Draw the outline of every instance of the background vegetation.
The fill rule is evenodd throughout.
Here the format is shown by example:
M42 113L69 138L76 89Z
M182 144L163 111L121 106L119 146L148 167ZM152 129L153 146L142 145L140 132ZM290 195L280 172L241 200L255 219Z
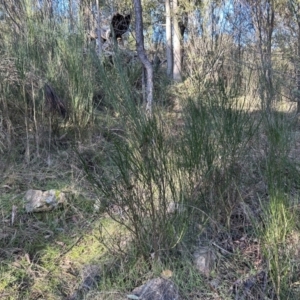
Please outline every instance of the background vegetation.
M67 299L77 291L76 299L125 299L132 289L154 277L168 275L179 288L182 299L300 299L299 192L300 183L299 154L300 137L298 120L300 92L299 78L300 14L298 1L179 1L179 9L171 17L185 28L180 45L181 67L176 66L176 77L167 67L173 58L166 57L165 18L165 2L143 1L145 46L154 71L153 115L149 118L145 113L143 68L135 52L134 15L129 33L124 36L124 46L104 50L100 56L97 46L89 37L95 23L97 9L93 1L11 1L0 1L0 262L0 299ZM46 190L51 187L67 193L68 204L63 210L36 214L26 214L22 198L27 189ZM100 1L101 20L105 21L112 12L129 13L133 10L131 1ZM204 274L198 272L193 262L193 253L204 248L214 257L211 268ZM88 291L80 288L86 272L97 274L97 283Z

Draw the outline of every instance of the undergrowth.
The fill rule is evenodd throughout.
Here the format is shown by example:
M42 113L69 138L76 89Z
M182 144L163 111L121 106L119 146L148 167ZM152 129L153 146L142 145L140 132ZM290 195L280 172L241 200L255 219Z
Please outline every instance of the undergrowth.
M50 24L40 22L38 29L34 20L29 19L28 26L19 40L10 35L0 52L0 150L1 154L0 195L1 227L0 232L0 295L2 299L54 299L71 297L76 292L87 299L123 299L137 286L157 276L167 276L178 286L182 299L298 299L299 293L299 160L297 149L299 138L296 119L291 119L289 113L276 112L276 104L271 112L260 111L235 85L231 88L220 81L209 84L187 80L179 85L172 85L164 74L164 69L157 70L156 93L153 118L145 117L142 100L141 65L132 58L126 65L121 52L112 57L99 59L94 49L85 44L83 30L67 36L63 25L49 28ZM23 198L25 191L30 188L45 190L54 188L66 193L69 204L63 209L47 213L27 214L24 209ZM206 248L214 259L211 270L200 273L193 262L193 253ZM96 284L88 291L79 291L82 281L82 272L87 266L92 270L99 266Z

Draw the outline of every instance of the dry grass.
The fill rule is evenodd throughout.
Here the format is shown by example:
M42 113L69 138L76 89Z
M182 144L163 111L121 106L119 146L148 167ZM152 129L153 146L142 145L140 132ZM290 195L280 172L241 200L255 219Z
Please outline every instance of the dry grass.
M72 142L56 146L50 153L46 148L40 152L40 157L32 159L28 165L19 158L1 162L1 192L0 271L2 275L0 282L0 294L3 299L51 299L66 298L74 294L82 284L82 270L88 265L101 266L100 279L90 290L84 292L86 299L126 299L132 288L160 274L162 269L168 268L172 270L172 278L179 287L184 299L274 299L278 299L272 278L270 264L272 258L266 251L262 219L264 210L261 204L269 203L269 183L264 170L270 145L266 129L262 123L257 132L249 141L245 155L236 160L234 168L236 179L224 188L223 183L226 178L226 169L221 169L203 180L198 179L193 191L193 199L198 199L203 192L210 197L210 203L220 200L227 209L225 214L222 209L203 213L202 209L195 209L191 218L191 227L181 249L171 259L153 266L149 272L149 265L135 257L130 246L121 257L119 251L114 252L115 256L109 255L103 245L103 236L99 232L100 222L106 229L106 239L112 247L122 242L113 238L117 227L106 215L94 210L94 203L99 197L92 186L78 156L72 151ZM278 250L284 258L283 264L288 267L285 273L281 274L284 292L291 299L296 299L299 294L299 228L294 224L288 229L285 241ZM65 210L44 214L25 214L22 203L22 197L27 188L49 189L56 188L66 192L70 203ZM100 175L99 161L107 160L111 145L111 134L104 137L101 131L95 132L92 137L80 143L79 152L90 172ZM299 174L298 147L300 141L297 124L295 125L287 155L291 165L286 165L287 171L293 179L289 192L293 202L288 209L296 225L299 220L298 185ZM217 257L216 268L207 276L200 275L194 270L190 260L193 249L201 245L210 245ZM166 134L170 142L175 141L185 125L181 112L174 114L168 113ZM259 125L259 113L254 106L249 112ZM12 206L17 206L17 215L11 225ZM290 111L284 110L286 121L290 120ZM197 207L199 199L193 206Z

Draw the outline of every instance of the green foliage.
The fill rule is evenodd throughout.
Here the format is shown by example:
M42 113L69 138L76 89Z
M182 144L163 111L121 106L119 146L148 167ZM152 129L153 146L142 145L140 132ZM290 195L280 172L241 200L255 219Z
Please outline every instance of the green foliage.
M3 290L12 299L31 299L40 297L51 299L65 297L79 285L79 269L86 264L101 264L104 272L98 287L102 294L98 297L115 297L114 293L103 295L103 291L117 290L126 292L158 275L167 268L173 271L172 278L186 299L242 297L255 299L262 296L292 299L300 267L292 236L300 236L297 224L299 184L300 180L297 153L292 155L293 141L291 131L297 132L297 123L289 119L289 113L258 110L254 103L257 91L269 88L272 95L283 85L279 75L274 82L274 90L264 82L259 82L258 71L236 62L237 47L230 36L221 36L211 49L208 32L205 28L205 39L186 40L185 82L175 86L165 75L164 64L160 65L155 75L155 100L153 118L146 118L142 101L142 65L125 50L115 48L111 55L99 58L93 46L87 43L84 31L79 25L71 34L66 21L45 20L27 6L22 11L22 30L0 23L6 34L0 46L0 152L1 185L0 208L3 218L0 233L1 256L0 271L0 298ZM52 188L71 191L68 204L63 211L29 215L24 213L21 197L13 198L12 193L22 192L31 187L45 189ZM200 244L216 247L218 266L207 278L196 271L192 262L192 252ZM45 84L49 84L68 112L65 118L48 106ZM11 225L12 205L19 207L15 223ZM260 286L259 274L266 272L264 287ZM254 282L256 288L244 290L249 282ZM148 2L145 8L155 10L154 2ZM284 61L274 66L279 70L284 67ZM190 3L184 8L190 13L193 8ZM218 286L212 286L212 280L223 282ZM125 10L124 3L115 6ZM252 50L243 49L249 56ZM151 13L146 22L151 23Z
M214 212L218 215L219 211L212 209L215 204L221 211L226 211L225 219L230 217L232 210L239 201L237 188L244 180L241 174L241 169L240 165L249 149L249 141L256 136L260 120L255 120L251 115L244 107L243 100L233 97L228 96L220 90L204 100L201 96L195 100L189 99L185 109L185 127L182 133L180 165L186 169L191 191L195 194L193 190L196 186L198 190L196 199L198 199L200 207L206 209L209 213Z
M179 242L185 229L187 214L178 212L173 215L168 211L171 204L183 205L183 187L180 178L180 174L173 156L172 150L165 139L163 133L165 129L159 119L155 118L148 120L141 115L136 115L140 112L131 111L134 116L134 122L128 125L131 134L114 140L114 146L111 153L110 158L113 163L101 178L94 178L103 195L103 199L111 216L126 227L132 235L139 254L148 257L152 253L155 258L161 257ZM111 207L118 207L121 215L116 216L111 213Z
M258 232L258 236L261 238L262 248L267 261L269 274L277 296L285 298L290 294L289 287L293 273L291 272L292 264L291 256L293 256L293 248L287 248L287 240L294 227L294 217L290 210L290 201L284 194L277 190L271 191L269 203L261 203L261 207L263 208L262 219L262 224L255 224L254 226Z

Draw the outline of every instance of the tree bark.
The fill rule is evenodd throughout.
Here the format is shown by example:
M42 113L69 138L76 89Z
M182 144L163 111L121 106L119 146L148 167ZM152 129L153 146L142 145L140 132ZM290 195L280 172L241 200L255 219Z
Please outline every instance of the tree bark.
M136 35L136 45L139 58L141 62L146 70L146 89L147 99L146 108L146 112L150 117L152 114L153 92L153 68L151 63L147 57L144 46L143 25L142 11L141 0L133 0L134 7L135 13L135 17L136 21L135 25Z
M98 55L101 59L102 55L102 48L101 31L100 17L99 4L99 0L96 0L96 4L97 18L97 34L98 50Z
M297 36L296 51L295 67L294 65L295 70L296 80L296 92L295 96L297 103L297 110L296 114L300 114L300 4L297 0L291 1L290 0L289 3L288 7L297 24Z
M298 60L296 69L297 83L297 114L299 114L300 112L300 64L299 66L300 62L300 21L298 18L297 22L298 26L297 48L297 52Z
M172 35L172 30L171 11L170 0L165 0L166 18L166 49L167 69L167 76L170 78L172 78L173 70L173 54Z
M71 0L69 0L69 10L70 26L70 32L74 33L73 32L74 30L74 23L73 8L73 1Z
M181 39L182 39L178 18L178 0L173 0L173 10L174 14L173 23L174 30L173 35L173 60L174 58L173 67L173 77L174 81L180 82L182 79L181 72L182 74L182 60L181 55L182 57L181 44Z

